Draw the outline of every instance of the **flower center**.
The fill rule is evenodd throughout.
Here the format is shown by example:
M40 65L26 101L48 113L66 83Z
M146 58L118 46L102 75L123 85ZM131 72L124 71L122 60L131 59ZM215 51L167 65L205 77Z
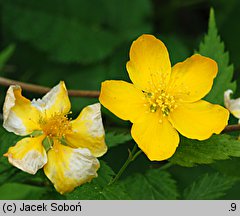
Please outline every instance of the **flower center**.
M150 112L154 113L155 112L158 110L161 110L163 115L164 116L168 116L170 112L174 110L177 107L176 102L174 96L172 96L167 93L163 90L158 90L152 93L145 93L146 99L147 99L147 103L146 106L149 106Z
M67 115L59 114L55 114L51 117L46 119L40 119L40 124L43 132L48 136L52 138L61 138L65 136L69 131L70 133L72 128L71 125L70 121L67 117Z

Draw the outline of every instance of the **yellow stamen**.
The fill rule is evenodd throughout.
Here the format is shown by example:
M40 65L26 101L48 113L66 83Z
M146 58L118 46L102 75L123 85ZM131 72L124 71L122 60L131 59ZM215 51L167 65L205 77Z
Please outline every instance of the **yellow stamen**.
M176 102L174 96L170 95L166 92L163 90L159 89L154 92L144 94L146 95L147 102L145 105L149 106L150 112L154 113L155 112L158 110L159 110L162 112L163 116L168 116L170 112L174 110L177 107Z
M55 114L49 118L43 119L45 118L40 119L40 123L43 133L52 138L60 138L64 137L67 133L71 132L72 129L70 120L67 117L67 115L59 114L57 113Z

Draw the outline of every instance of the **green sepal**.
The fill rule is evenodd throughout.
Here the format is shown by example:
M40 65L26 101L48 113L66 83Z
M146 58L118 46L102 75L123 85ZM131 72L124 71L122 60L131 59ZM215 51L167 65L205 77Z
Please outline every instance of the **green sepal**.
M43 141L42 143L44 147L44 148L46 151L47 152L52 148L53 144L53 140L47 136Z
M30 135L32 137L36 137L43 134L43 131L39 130L37 130L33 131Z

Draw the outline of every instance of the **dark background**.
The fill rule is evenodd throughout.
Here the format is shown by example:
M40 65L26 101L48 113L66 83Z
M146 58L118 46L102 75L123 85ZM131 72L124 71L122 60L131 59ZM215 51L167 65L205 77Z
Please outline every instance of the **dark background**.
M68 88L98 90L101 82L106 79L128 79L125 67L131 42L143 33L151 33L163 40L169 50L172 64L183 60L197 50L200 42L206 32L210 7L215 8L216 19L220 34L230 54L230 58L235 67L235 79L240 66L240 59L238 51L240 47L238 40L240 33L239 23L240 19L240 2L236 0L187 0L183 1L177 0L162 1L158 0L94 0L90 1L84 0L54 0L50 1L46 0L39 1L35 0L9 0L1 2L0 31L0 40L2 49L11 44L15 44L15 51L5 67L1 71L1 75L10 78L42 85L53 86L61 80L65 81ZM95 100L89 99L79 99L73 98L73 109L78 109Z

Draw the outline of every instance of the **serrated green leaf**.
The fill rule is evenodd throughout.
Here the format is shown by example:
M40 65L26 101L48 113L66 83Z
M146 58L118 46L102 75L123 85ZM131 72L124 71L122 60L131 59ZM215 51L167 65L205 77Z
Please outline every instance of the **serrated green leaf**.
M130 176L126 179L121 182L124 186L131 199L138 200L154 200L152 199L161 200L172 200L176 199L179 195L177 189L176 183L169 173L165 171L161 171L160 169L152 169L143 174L136 174L132 176Z
M237 179L233 177L225 176L219 174L219 173L216 173L212 174L206 174L201 177L196 181L194 182L188 187L184 190L184 194L183 195L184 199L191 200L203 200L218 199L225 195L228 189L229 189L236 183Z
M214 135L207 140L202 141L192 140L186 138L182 138L180 145L174 155L169 160L173 163L183 166L189 167L193 166L197 164L209 164L217 160L223 160L227 159L232 156L235 157L240 157L240 141L233 138L233 137L223 134L225 135Z
M132 138L130 134L126 132L117 132L113 131L111 132L107 132L106 135L106 143L109 148L117 146L117 145L125 143L131 140L132 140Z
M15 45L12 44L10 45L4 49L4 50L0 52L0 70L2 70L2 69L5 65L5 64L12 55L15 49Z
M118 184L109 185L109 183L115 174L112 170L107 164L102 161L101 160L101 165L99 170L98 173L98 177L94 179L89 183L87 183L79 187L72 192L66 195L67 199L86 200L110 200L127 199L129 198L127 194L125 193L124 188L124 187Z
M209 94L205 97L206 100L210 102L221 104L223 105L223 98L224 92L228 89L232 89L234 92L236 88L236 82L232 82L233 75L234 69L233 70L233 65L229 65L229 53L225 51L224 43L221 40L217 29L215 20L214 11L215 10L211 9L210 14L208 31L207 35L205 35L204 39L200 44L198 53L205 56L209 57L213 59L217 62L218 66L218 74L214 81L214 83L212 89Z

